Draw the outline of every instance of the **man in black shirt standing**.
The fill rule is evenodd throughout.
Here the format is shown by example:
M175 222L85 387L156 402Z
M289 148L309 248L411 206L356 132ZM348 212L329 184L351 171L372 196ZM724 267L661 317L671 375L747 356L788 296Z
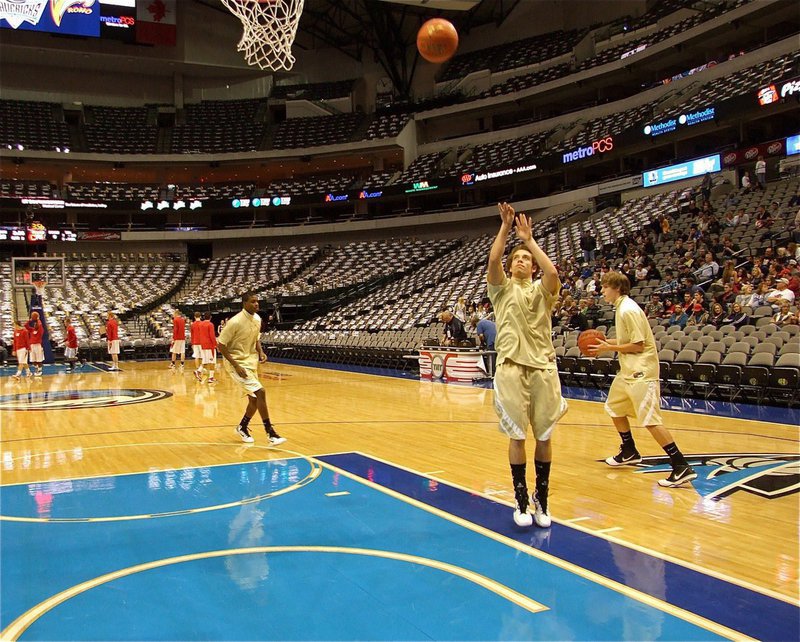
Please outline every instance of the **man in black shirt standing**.
M439 318L445 325L443 340L441 345L448 346L457 346L463 341L467 341L467 334L463 322L459 319L449 310L444 310L440 313Z

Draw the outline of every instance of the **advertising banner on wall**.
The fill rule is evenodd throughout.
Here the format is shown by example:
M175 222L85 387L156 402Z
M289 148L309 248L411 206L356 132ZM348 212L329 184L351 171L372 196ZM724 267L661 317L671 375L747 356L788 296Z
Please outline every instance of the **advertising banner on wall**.
M94 0L2 0L0 4L0 28L46 32L67 35L74 35L96 37L100 36L100 7Z
M649 187L700 176L710 172L718 172L721 168L721 163L720 154L701 158L665 167L644 172L643 177L643 183L645 187Z
M77 233L77 239L80 241L114 241L121 240L121 232L99 231L81 231Z
M755 162L759 156L769 157L774 156L783 155L786 149L784 139L773 141L770 142L730 151L722 154L722 165L728 167L749 162Z

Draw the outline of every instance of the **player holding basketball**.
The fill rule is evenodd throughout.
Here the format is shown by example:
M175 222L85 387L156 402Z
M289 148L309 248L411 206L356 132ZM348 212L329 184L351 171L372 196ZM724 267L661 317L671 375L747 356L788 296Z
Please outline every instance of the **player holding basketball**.
M30 340L28 331L22 321L14 320L14 331L12 348L17 360L17 370L13 377L16 381L22 377L23 370L27 372L28 377L32 376L28 362L28 354L30 346Z
M107 348L108 352L112 359L112 367L109 368L110 371L119 371L118 361L120 350L120 345L118 329L118 322L113 312L109 311L105 328L106 332Z
M64 357L67 362L67 372L72 372L75 366L77 360L78 346L78 341L76 332L70 317L66 317L64 322L66 334L65 344Z
M242 295L243 309L228 321L219 336L218 349L225 360L225 366L233 380L238 383L248 397L248 404L243 417L236 429L243 442L248 443L255 442L248 425L257 410L262 419L270 445L278 445L286 441L275 430L270 421L265 391L258 377L257 367L259 362L266 362L267 358L263 351L260 343L261 319L258 314L259 304L255 294L248 291Z
M548 497L550 469L552 457L551 437L557 421L567 412L567 405L562 396L551 335L551 313L560 289L560 281L555 266L533 238L530 219L523 214L516 216L513 207L506 203L499 203L501 225L490 251L487 276L488 294L495 311L497 330L495 341L497 367L494 382L496 411L500 420L500 431L510 438L508 452L516 503L514 521L519 526L530 526L534 520L538 526L545 528L551 525ZM535 492L532 496L533 516L528 512L529 502L526 477L526 440L529 423L536 441L534 460L536 475ZM513 248L505 264L512 278L506 275L502 260L507 238L513 226L521 243ZM533 282L534 262L541 272L541 277Z
M173 324L173 333L171 349L171 358L170 369L174 369L177 355L181 356L180 367L184 369L185 363L185 320L180 311L176 309L174 313Z
M192 347L192 355L195 365L194 375L200 382L202 379L202 347L200 343L199 327L202 321L200 312L196 311L194 314L194 320L190 326L190 339Z
M588 349L588 354L594 356L602 352L616 351L619 356L620 371L612 383L605 406L606 412L610 415L621 438L620 453L605 460L607 464L613 467L638 463L642 460L633 439L628 417L635 417L641 425L645 426L670 458L672 473L665 479L659 480L658 484L665 487L675 487L694 480L697 475L676 445L669 431L663 427L660 409L660 380L659 363L653 333L645 314L636 302L628 296L630 289L630 282L624 274L612 271L602 277L602 293L606 301L615 307L615 323L617 338L601 341Z
M29 358L35 367L35 376L42 376L43 372L44 352L42 344L43 336L44 332L43 325L39 317L39 312L33 311L30 316L30 319L27 325L27 329L30 341L29 354Z

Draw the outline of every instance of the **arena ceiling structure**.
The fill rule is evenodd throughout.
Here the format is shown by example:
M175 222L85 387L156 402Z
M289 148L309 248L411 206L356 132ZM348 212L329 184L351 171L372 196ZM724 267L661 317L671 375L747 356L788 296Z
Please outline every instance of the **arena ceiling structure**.
M521 0L305 0L295 43L296 47L311 50L321 47L331 47L360 62L367 55L373 56L381 64L401 96L408 97L418 59L416 55L409 65L407 51L414 44L420 26L427 20L434 17L446 18L455 25L460 34L467 35L473 28L492 23L500 27ZM199 3L229 13L219 0L194 0Z

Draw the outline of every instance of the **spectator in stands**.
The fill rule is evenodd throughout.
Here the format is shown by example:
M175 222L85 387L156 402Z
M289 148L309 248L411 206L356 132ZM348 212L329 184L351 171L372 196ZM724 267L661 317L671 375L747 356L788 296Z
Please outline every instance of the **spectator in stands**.
M759 205L757 211L755 218L755 228L760 229L768 227L774 222L770 214L763 205Z
M780 278L776 281L776 285L775 289L769 292L766 297L767 303L772 305L774 310L778 310L783 301L787 301L791 305L794 301L795 297L794 293L788 288L789 280L785 278Z
M595 328L600 324L600 320L602 316L602 312L600 308L597 304L595 296L588 296L581 300L581 312L586 319L591 327Z
M752 184L750 176L748 171L745 171L741 179L741 185L742 191L745 195L750 192L752 188Z
M593 295L599 292L600 286L600 272L594 272L590 278L585 282L584 287L584 291L589 295Z
M568 312L568 316L566 324L566 327L571 330L576 330L583 331L589 328L588 320L576 303L570 309Z
M461 321L462 324L466 323L467 319L467 314L465 298L464 296L460 296L457 301L453 313L456 318Z
M682 258L686 253L686 249L684 245L684 238L678 237L675 241L672 251L673 256L677 258Z
M791 311L791 305L789 301L783 300L780 304L779 311L773 316L773 322L780 327L788 325L798 324L798 315Z
M595 237L587 230L584 230L580 238L579 244L580 248L583 252L583 259L585 263L592 264L594 263L597 244Z
M639 263L635 271L636 283L644 281L648 279L649 272L649 268L643 263Z
M726 309L736 300L736 293L734 292L732 284L728 283L723 285L723 289L714 297L714 301L725 309Z
M738 330L742 326L749 323L749 318L742 309L742 305L738 302L734 302L731 307L729 312L724 319L724 324L732 325Z
M706 203L710 202L711 197L712 179L711 173L707 172L704 177L701 183L700 190L703 200Z
M741 306L750 306L750 302L752 298L754 290L752 284L746 283L742 285L741 293L735 297L735 302Z
M690 309L690 313L687 318L686 327L701 327L709 322L709 315L702 304L695 302Z
M662 285L660 289L661 291L666 292L672 294L677 292L679 288L679 284L677 279L675 278L673 270L668 268L664 273L664 277Z
M732 241L730 237L726 236L723 238L722 245L723 245L721 254L726 258L731 258L737 256L740 251L740 247Z
M675 309L675 305L671 297L664 297L662 319L667 319L673 314Z
M790 259L788 262L790 270L788 278L789 282L788 287L794 294L796 300L800 293L800 269L798 269L798 262L794 259Z
M444 331L441 337L443 346L457 346L468 340L464 324L461 320L454 315L449 309L445 309L440 312L439 317L440 321L445 324Z
M684 278L684 291L689 292L692 296L698 292L704 295L704 291L701 286L697 284L697 281L694 275L690 275Z
M800 206L800 184L799 184L796 192L790 199L788 203L788 207ZM800 211L797 215L800 216Z
M670 239L671 233L671 222L669 216L666 214L662 214L660 221L661 223L661 227L660 236L657 237L657 242Z
M724 324L727 316L725 310L721 304L716 302L711 305L711 311L708 317L708 323L712 324L718 329Z
M734 220L736 225L746 225L750 223L750 215L743 209L739 209L736 213Z
M557 422L567 411L556 367L549 320L555 299L561 289L557 269L533 238L530 219L523 214L515 217L514 208L503 202L499 206L502 222L489 254L487 277L489 296L496 311L498 330L497 340L498 366L494 383L494 402L500 422L500 430L509 437L508 454L516 503L513 521L519 526L530 526L535 519L538 526L545 528L551 525L548 503L550 470L552 458L551 436ZM532 497L528 495L526 473L526 441L529 424L536 440L534 459L536 474L535 491ZM512 278L507 277L503 263L504 248L513 225L522 244L512 250L506 262ZM533 282L532 278L534 266L538 266L541 278ZM531 501L533 505L533 516L527 511Z
M683 329L685 328L688 321L688 315L683 311L683 306L679 304L675 304L673 312L668 320L668 326L674 326L676 325Z
M764 159L763 155L759 155L757 161L755 165L755 175L757 182L759 188L763 191L765 190L766 182L766 163Z
M653 293L650 300L645 307L645 314L648 319L657 319L663 317L664 310L664 306L658 293Z
M712 253L707 252L704 258L704 262L698 269L695 274L700 282L710 281L716 278L719 272L720 268L718 264L714 259Z
M723 228L727 228L734 227L736 224L735 218L733 210L728 210L723 217L721 224Z

